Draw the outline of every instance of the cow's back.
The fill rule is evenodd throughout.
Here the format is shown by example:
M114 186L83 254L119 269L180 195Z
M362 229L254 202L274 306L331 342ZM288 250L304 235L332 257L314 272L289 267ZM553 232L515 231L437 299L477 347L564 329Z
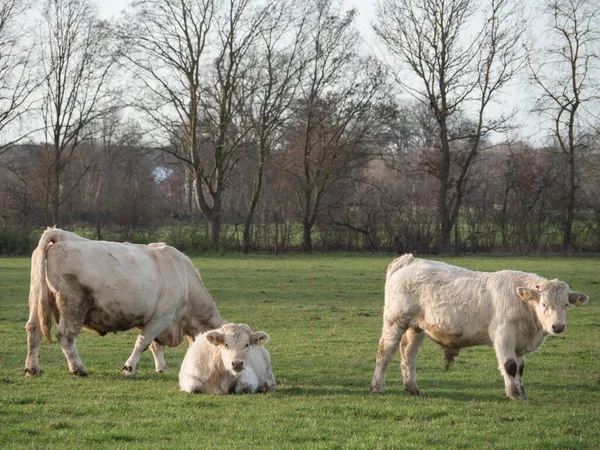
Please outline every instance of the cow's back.
M59 241L48 249L48 277L50 282L56 282L59 277L66 275L76 276L83 283L96 292L101 290L130 292L135 291L143 291L157 288L158 276L156 263L155 248L138 245L89 240L73 241Z
M414 258L412 262L396 270L388 276L386 283L386 297L388 292L392 297L397 294L424 296L423 300L445 298L448 290L474 292L480 290L485 282L484 278L486 274L481 272L476 272L441 262Z
M51 291L58 292L64 301L85 311L85 327L103 334L114 331L122 331L145 325L151 318L161 314L161 309L169 309L165 303L185 301L186 295L185 288L187 284L184 265L170 254L169 248L165 246L149 246L77 239L60 241L48 248L47 278Z
M406 321L404 325L424 330L432 339L444 346L464 347L483 343L488 340L488 329L494 313L492 296L486 285L486 273L473 271L437 261L416 259L390 275L386 283L385 314L391 321L395 318Z

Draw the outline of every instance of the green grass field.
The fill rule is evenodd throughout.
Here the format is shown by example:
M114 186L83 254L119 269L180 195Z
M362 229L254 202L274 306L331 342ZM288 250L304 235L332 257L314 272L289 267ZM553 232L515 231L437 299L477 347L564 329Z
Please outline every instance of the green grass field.
M119 371L133 347L137 331L101 336L83 330L78 341L79 352L91 376L85 378L72 377L58 343L42 344L39 357L43 375L35 379L23 378L26 341L25 324L28 318L29 258L0 259L0 448L254 448L261 449L350 448L554 448L559 449L600 448L600 258L471 257L443 258L447 262L478 270L517 269L564 280L591 297L587 305L569 310L567 334L549 338L539 352L527 356L524 382L530 401L508 402L492 348L480 347L463 350L449 373L445 371L440 347L427 339L420 352L417 369L421 397L411 397L403 390L398 356L388 369L385 395L370 395L368 388L373 370L381 327L385 270L393 256L316 255L266 256L193 257L224 319L244 323L271 334L269 349L278 386L274 392L262 395L220 396L195 395L179 392L177 373L188 343L165 353L172 372L156 375L150 351L143 355L136 378L124 378Z

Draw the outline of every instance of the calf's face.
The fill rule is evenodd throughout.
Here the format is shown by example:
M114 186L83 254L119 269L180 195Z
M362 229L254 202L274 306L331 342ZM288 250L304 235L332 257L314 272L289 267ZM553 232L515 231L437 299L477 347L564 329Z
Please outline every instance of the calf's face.
M245 368L249 350L254 345L259 345L266 344L270 339L268 334L262 331L252 332L249 326L244 324L233 324L229 323L224 325L218 330L211 331L206 334L207 340L219 348L221 358L225 368L233 375L237 375Z
M566 331L566 310L569 305L574 305L578 306L586 303L589 299L588 295L578 292L571 291L567 284L558 280L551 280L539 284L533 289L522 287L517 288L518 295L525 301L531 303L534 307L538 318L545 332L551 334L558 334Z

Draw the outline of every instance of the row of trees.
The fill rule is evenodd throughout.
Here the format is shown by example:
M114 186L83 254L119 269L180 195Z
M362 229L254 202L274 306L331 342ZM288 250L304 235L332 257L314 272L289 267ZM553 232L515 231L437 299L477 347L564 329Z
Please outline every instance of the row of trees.
M0 0L0 220L3 226L24 229L48 225L94 227L99 238L108 229L152 231L169 224L174 243L183 243L183 233L201 235L206 225L208 247L219 248L225 241L244 250L289 247L312 251L315 238L319 247L432 251L555 248L558 241L563 250L597 249L600 197L596 195L600 87L598 59L600 6L590 0L550 0L536 14L545 18L542 46L531 46L532 24L518 2L511 0L380 0L374 31L381 45L379 52L366 51L356 26L356 12L333 0L310 0L301 4L285 0L134 0L115 23L99 20L91 0L46 0L39 5L23 0ZM515 136L514 112L497 107L525 73L536 96L527 111L536 113L548 141L531 145L498 137Z

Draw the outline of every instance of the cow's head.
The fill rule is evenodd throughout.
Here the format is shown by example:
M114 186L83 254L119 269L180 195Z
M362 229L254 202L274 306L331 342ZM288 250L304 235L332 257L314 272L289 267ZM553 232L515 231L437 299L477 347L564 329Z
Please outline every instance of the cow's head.
M252 332L249 326L245 324L226 323L218 330L211 331L206 334L206 339L219 348L222 361L226 369L233 375L238 375L245 367L249 350L254 345L263 345L267 343L270 338L268 334L262 331Z
M586 303L589 299L588 295L578 292L571 291L567 284L558 280L542 281L533 288L517 287L517 293L522 299L534 306L537 316L545 332L551 334L558 334L566 331L566 310L569 305L574 305L578 306Z

